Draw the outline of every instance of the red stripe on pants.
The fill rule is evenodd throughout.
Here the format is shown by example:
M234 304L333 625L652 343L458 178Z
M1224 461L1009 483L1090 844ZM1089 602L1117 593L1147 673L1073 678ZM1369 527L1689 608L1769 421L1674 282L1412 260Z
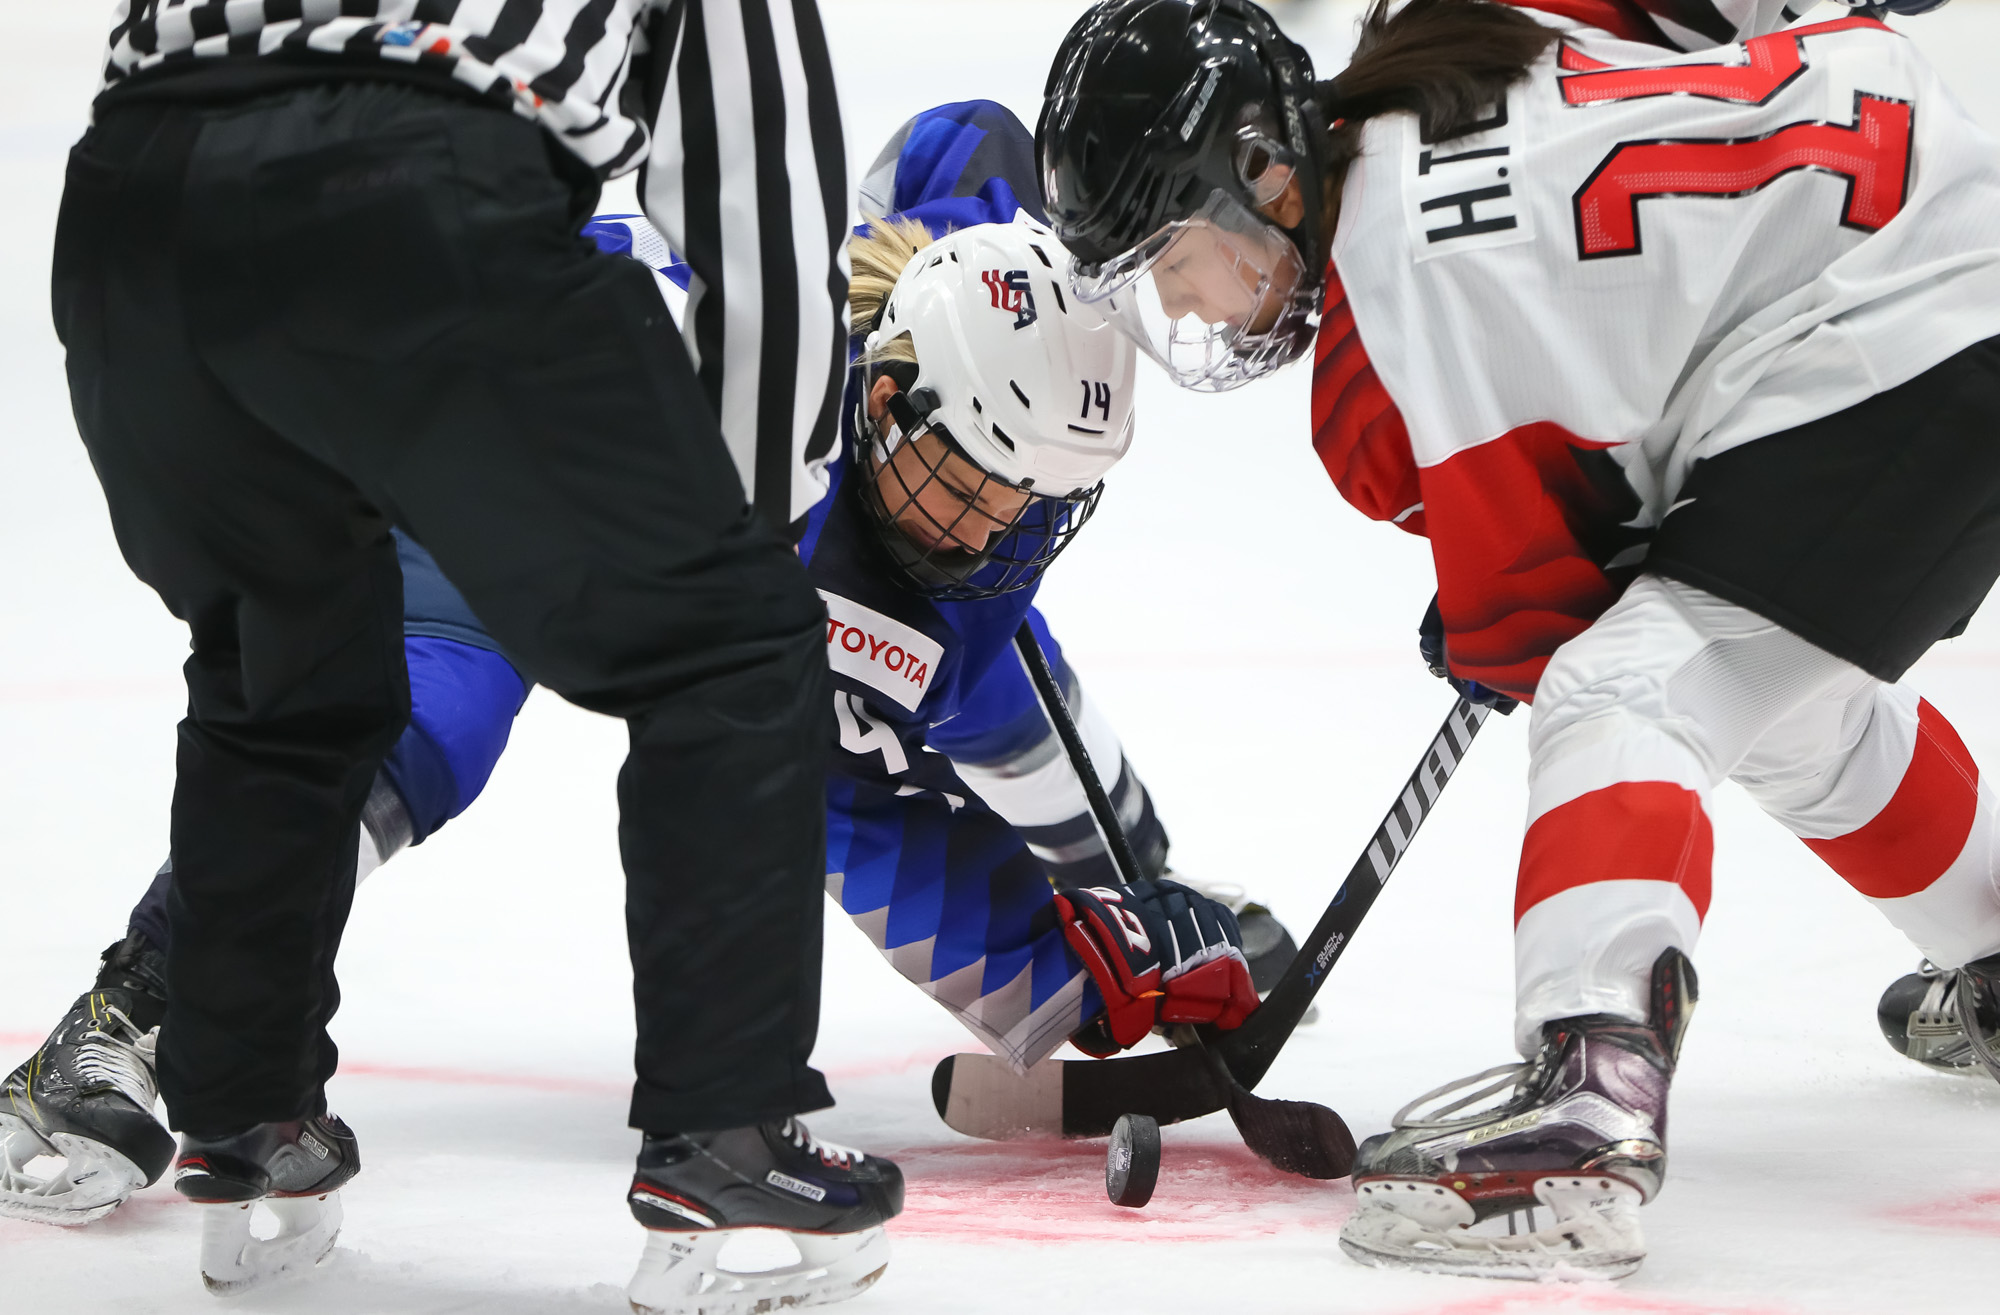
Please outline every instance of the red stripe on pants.
M1585 794L1542 815L1529 828L1525 839L1517 888L1516 923L1533 906L1562 891L1595 882L1614 880L1657 880L1681 885L1700 917L1704 917L1711 897L1712 829L1698 794L1670 782L1623 782Z
M1873 819L1846 836L1803 842L1862 894L1876 899L1910 896L1927 888L1952 865L1965 846L1977 812L1978 769L1953 727L1926 701L1919 701L1917 737L1912 759L1891 799Z

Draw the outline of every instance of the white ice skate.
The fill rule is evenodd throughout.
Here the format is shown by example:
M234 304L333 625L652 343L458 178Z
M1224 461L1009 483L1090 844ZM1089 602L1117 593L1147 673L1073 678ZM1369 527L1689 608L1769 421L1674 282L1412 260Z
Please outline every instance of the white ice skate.
M1642 1194L1628 1183L1607 1176L1539 1177L1532 1188L1538 1204L1475 1222L1475 1210L1464 1198L1428 1179L1377 1179L1358 1187L1359 1208L1341 1232L1341 1249L1358 1262L1375 1267L1416 1269L1488 1278L1621 1278L1638 1270L1647 1254L1637 1216Z
M65 1227L81 1226L102 1217L148 1183L149 1175L120 1151L91 1138L63 1132L51 1133L46 1140L22 1117L0 1111L0 1216Z
M203 1229L200 1266L205 1287L216 1296L233 1296L309 1270L332 1251L343 1219L338 1192L312 1198L267 1198L260 1202L203 1205ZM275 1218L276 1230L270 1237L259 1237L259 1203Z
M875 1284L887 1267L890 1243L880 1226L854 1233L816 1234L770 1229L727 1229L680 1232L648 1231L644 1252L626 1293L635 1315L754 1315L787 1307L817 1305L848 1300ZM759 1269L731 1267L745 1261L725 1261L721 1253L733 1243L768 1251L787 1244L798 1253L797 1261Z

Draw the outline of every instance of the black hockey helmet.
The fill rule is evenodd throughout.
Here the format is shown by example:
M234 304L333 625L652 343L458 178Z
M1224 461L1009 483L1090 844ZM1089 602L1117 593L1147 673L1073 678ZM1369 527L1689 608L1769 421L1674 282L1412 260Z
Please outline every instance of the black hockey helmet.
M1213 389L1235 386L1296 358L1312 341L1328 254L1320 203L1327 130L1308 53L1281 32L1269 14L1250 0L1102 0L1073 25L1053 62L1037 129L1038 162L1050 224L1074 256L1073 283L1087 301L1124 299L1125 329L1186 386ZM1259 228L1288 239L1297 267L1287 273L1270 268L1266 299L1284 303L1274 322L1233 325L1230 333L1211 332L1198 352L1182 324L1179 336L1139 320L1178 319L1134 284L1170 243L1173 227L1205 218L1213 228L1249 239ZM1296 179L1304 213L1288 228L1258 213Z

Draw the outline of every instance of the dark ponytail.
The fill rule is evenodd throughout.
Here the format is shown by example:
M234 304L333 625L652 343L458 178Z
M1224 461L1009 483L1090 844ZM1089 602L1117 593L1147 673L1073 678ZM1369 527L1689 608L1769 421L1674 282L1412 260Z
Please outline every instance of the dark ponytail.
M1359 152L1360 130L1368 118L1397 110L1418 114L1432 140L1445 140L1488 114L1510 85L1521 79L1559 34L1514 8L1487 0L1411 0L1391 15L1388 0L1375 0L1364 17L1353 58L1340 73L1317 88L1329 124L1334 124L1326 173L1333 187Z

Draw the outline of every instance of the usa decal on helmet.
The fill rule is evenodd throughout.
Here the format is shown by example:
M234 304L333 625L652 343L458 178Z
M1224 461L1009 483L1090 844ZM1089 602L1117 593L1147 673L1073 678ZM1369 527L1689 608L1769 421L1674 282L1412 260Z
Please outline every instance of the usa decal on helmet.
M1037 315L1028 273L1025 269L1002 272L996 268L983 271L981 277L991 295L993 308L1015 313L1014 327L1017 331L1035 323Z

